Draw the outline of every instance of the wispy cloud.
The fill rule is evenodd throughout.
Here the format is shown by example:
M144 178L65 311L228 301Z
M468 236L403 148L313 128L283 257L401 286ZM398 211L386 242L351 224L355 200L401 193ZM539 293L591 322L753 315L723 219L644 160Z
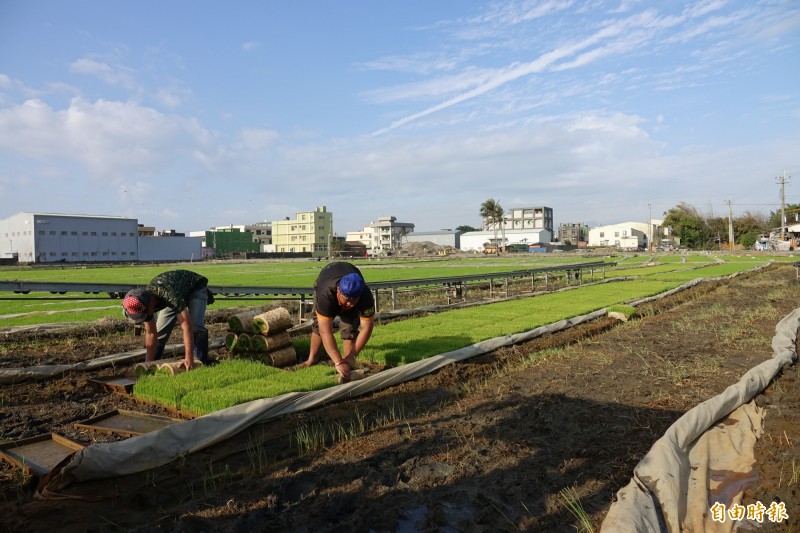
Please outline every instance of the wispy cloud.
M246 52L254 51L262 46L260 42L254 41L250 41L242 44L242 49Z
M135 78L135 70L127 67L117 65L113 65L88 58L81 58L70 64L70 70L73 72L87 75L95 77L110 85L122 87L129 90L137 90L139 86Z

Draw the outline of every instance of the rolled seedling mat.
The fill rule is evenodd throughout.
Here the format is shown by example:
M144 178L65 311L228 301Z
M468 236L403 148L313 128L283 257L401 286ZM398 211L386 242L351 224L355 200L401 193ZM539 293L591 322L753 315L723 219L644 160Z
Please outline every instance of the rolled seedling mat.
M133 369L133 373L137 376L147 375L155 373L162 361L150 361L148 362L141 362L136 364Z
M248 311L232 315L228 320L228 325L230 330L236 333L248 332L252 331L253 325L253 319L260 314L259 311Z
M273 351L271 351L267 354L271 366L278 367L285 367L294 364L296 361L297 355L293 346L290 345Z
M237 352L246 352L252 350L252 335L245 333L238 334L237 344L236 348Z
M187 370L182 360L177 362L172 362L162 363L158 368L159 371L165 372L173 376L184 372ZM194 364L193 362L195 368L203 366L203 363L197 359L194 359Z
M283 331L276 334L264 335L253 335L251 339L251 346L253 351L260 352L264 352L273 351L291 344L291 340L288 331Z
M233 332L228 332L225 337L225 346L229 352L234 353L238 348L238 334Z
M271 335L287 329L292 326L292 319L288 310L282 307L279 307L255 316L252 320L252 329L255 334Z

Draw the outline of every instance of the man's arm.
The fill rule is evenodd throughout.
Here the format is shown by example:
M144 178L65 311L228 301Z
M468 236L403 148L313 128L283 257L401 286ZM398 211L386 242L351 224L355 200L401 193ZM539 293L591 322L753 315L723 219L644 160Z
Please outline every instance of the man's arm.
M188 371L193 368L194 356L193 331L189 314L188 309L185 308L177 314L177 318L178 322L181 327L185 353L184 365Z
M145 329L145 336L146 362L154 362L157 349L157 328L155 319L152 319L144 323Z
M344 358L339 351L337 343L333 333L333 319L318 315L318 326L321 340L326 352L334 364L337 371L344 380L349 380L350 374L350 367L346 364L341 364Z
M354 364L357 356L366 345L370 337L373 330L373 321L372 317L360 317L360 324L359 333L355 341L352 345L351 353L346 354L346 359L350 365Z

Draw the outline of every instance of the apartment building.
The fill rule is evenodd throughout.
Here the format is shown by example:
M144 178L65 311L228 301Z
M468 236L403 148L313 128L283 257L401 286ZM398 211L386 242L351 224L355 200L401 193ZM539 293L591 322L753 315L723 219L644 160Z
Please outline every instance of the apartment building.
M397 222L396 217L392 216L384 216L378 218L378 222L371 222L360 231L354 232L347 232L346 237L346 241L351 242L361 242L367 249L368 253L375 255L384 255L391 253L400 248L404 241L404 237L413 232L415 225L411 223Z
M297 212L294 220L287 217L283 220L272 222L272 242L276 252L311 252L313 257L321 257L329 255L330 238L332 238L333 218L332 213L327 211L326 206L321 206L312 211Z
M581 223L560 223L558 230L558 241L563 244L567 243L578 246L582 243L585 246L588 236L588 225Z

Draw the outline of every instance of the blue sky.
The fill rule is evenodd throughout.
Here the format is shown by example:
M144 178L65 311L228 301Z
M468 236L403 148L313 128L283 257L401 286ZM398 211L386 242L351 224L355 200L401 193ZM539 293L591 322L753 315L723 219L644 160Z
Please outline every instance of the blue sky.
M324 205L334 214L334 229L340 236L387 215L416 225L417 232L480 224L479 205L491 196L505 207L552 206L556 224L578 222L596 225L656 218L682 201L716 216L754 212L767 214L780 208L779 176L787 175L786 202L800 203L800 3L795 0L690 1L560 0L478 2L466 0L235 2L188 1L0 0L0 219L22 211L130 216L147 225L187 232L215 226L279 219Z

